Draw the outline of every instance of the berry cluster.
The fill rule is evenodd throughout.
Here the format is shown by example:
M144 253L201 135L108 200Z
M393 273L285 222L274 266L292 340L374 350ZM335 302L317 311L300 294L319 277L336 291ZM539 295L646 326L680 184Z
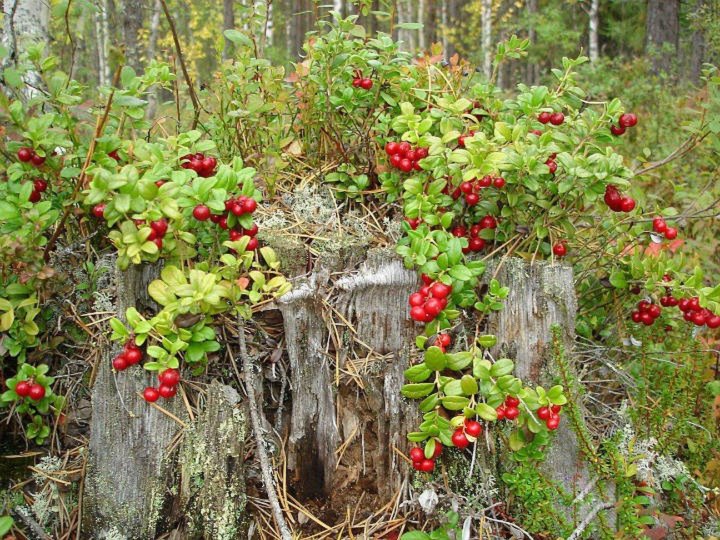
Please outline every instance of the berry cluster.
M615 212L631 212L636 207L636 201L630 197L622 195L615 184L608 184L605 191L604 200L608 207Z
M148 402L155 402L161 397L164 399L169 399L175 396L177 392L177 386L180 381L180 374L178 370L170 368L159 373L158 379L160 383L158 387L146 387L143 392L144 399Z
M559 405L553 405L548 407L547 406L541 407L537 410L537 415L539 419L545 421L546 425L549 430L555 430L559 427L561 406Z
M720 327L720 316L707 309L700 306L698 297L694 297L687 299L682 299L677 302L677 306L683 313L683 317L686 321L691 322L697 326L702 326L706 325L708 328L713 329ZM668 300L666 297L666 303Z
M417 447L412 448L409 454L414 469L423 472L432 472L435 467L435 460L440 456L443 446L437 439L435 442L435 447L433 455L430 459L426 459L424 451L421 448Z
M661 217L655 217L653 220L653 229L655 233L664 235L666 239L671 240L677 238L678 232L677 228L672 227L667 225L666 221Z
M28 397L34 401L39 401L45 396L46 392L45 387L31 380L24 381L19 381L15 387L15 393L22 398Z
M441 282L434 282L427 276L423 274L422 278L424 285L416 292L410 295L409 300L410 308L410 316L414 321L427 323L431 322L444 310L448 302L447 296L452 292L452 287Z
M193 210L193 217L199 221L205 221L209 220L218 225L221 229L225 230L229 229L228 220L229 215L232 214L239 217L245 214L253 214L257 208L257 201L251 197L240 196L237 198L232 198L225 201L225 212L222 214L212 214L209 208L202 204L197 205ZM258 241L255 237L258 231L258 224L253 224L250 228L244 229L238 226L229 231L231 241L239 241L244 235L250 238L246 249L253 252L258 246Z
M465 201L468 206L475 206L480 200L479 190L493 186L498 189L502 189L506 183L504 177L495 177L487 175L482 178L463 182L452 192L451 196L456 200L460 198L460 196L464 196ZM445 188L444 194L449 194L449 182Z
M553 125L558 126L563 124L565 119L563 112L556 112L552 113L545 111L539 113L537 118L540 123L545 124L549 123Z
M139 347L135 343L134 339L130 339L125 344L122 352L115 357L112 362L113 368L117 371L123 371L129 367L137 364L143 359L143 354Z
M553 175L556 173L558 166L555 160L557 156L557 153L552 153L545 162L545 164L548 168L551 175Z
M452 234L458 238L467 237L468 241L468 246L462 249L463 253L478 252L484 249L486 246L486 241L478 236L483 229L495 229L497 226L497 220L492 216L486 215L477 223L472 225L469 230L465 226L461 225L455 226L451 231Z
M451 438L453 445L461 450L466 448L479 437L482 432L482 425L478 422L474 420L466 419L463 426L456 429Z
M408 142L404 141L399 143L392 141L385 144L385 151L390 158L390 164L403 172L409 172L413 170L422 170L418 162L428 156L428 149L420 147L414 149Z
M519 409L520 401L515 397L511 396L507 396L504 403L496 408L497 419L501 420L505 419L510 421L514 420L518 417L520 413Z
M35 166L38 167L42 165L45 162L46 158L37 154L33 148L29 147L21 147L17 152L17 156L19 161L26 163L30 163Z
M163 239L167 232L168 228L168 222L163 218L158 220L150 222L149 225L151 232L147 239L147 240L155 243L160 251L163 246ZM138 228L146 224L141 220L135 220L135 224Z
M624 134L627 128L636 126L638 120L636 115L633 113L625 113L620 116L618 121L618 125L611 125L611 133L616 136L620 136Z
M372 79L364 77L360 70L355 70L354 78L352 82L352 86L356 88L360 88L364 90L369 90L373 87L373 83Z
M29 200L30 202L34 203L38 202L41 198L41 194L47 190L49 184L45 180L40 178L36 178L33 182L33 190L30 195Z
M662 310L659 305L642 299L637 305L637 310L633 311L630 318L636 323L641 323L650 327L661 314Z
M200 176L205 178L213 176L215 173L215 169L217 165L217 159L211 156L206 156L202 153L197 153L193 154L188 154L182 157L181 158L181 167L185 169L190 169L195 171Z

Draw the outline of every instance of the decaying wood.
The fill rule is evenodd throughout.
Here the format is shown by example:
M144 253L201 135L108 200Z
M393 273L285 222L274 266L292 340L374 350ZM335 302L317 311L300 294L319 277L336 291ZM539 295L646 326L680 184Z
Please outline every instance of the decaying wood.
M145 387L156 383L155 377L140 367L134 367L120 374L114 374L111 368L111 357L119 352L119 346L113 346L104 353L92 391L92 415L87 474L85 480L83 532L91 538L103 538L118 534L120 538L155 538L166 496L166 476L171 467L167 459L167 449L179 430L178 424L157 408L148 405L140 395ZM143 266L118 273L117 298L118 316L123 317L127 306L137 306L139 310L148 305L147 284L157 273L157 267ZM180 399L162 401L161 406L180 419L186 418Z
M490 317L488 331L498 337L498 343L492 352L495 357L509 357L515 361L515 375L530 385L541 385L547 388L557 383L557 366L553 365L551 354L552 327L556 325L560 328L565 351L572 351L575 335L575 322L577 310L573 271L570 266L545 262L536 262L532 265L522 259L513 258L503 260L499 269L496 263L488 267L487 276L495 276L503 286L509 287L510 291L503 308ZM542 466L544 473L566 491L573 494L581 493L593 481L587 464L583 458L577 436L566 418L561 418L560 427L546 453L546 460ZM587 502L582 496L573 508L567 508L568 517L577 523L588 511ZM566 356L572 370L572 352Z
M401 471L394 448L403 448L405 433L416 419L417 411L402 400L399 393L415 333L407 316L407 297L417 285L417 274L404 269L391 250L370 250L356 273L348 270L358 258L357 252L348 252L347 257L320 259L311 274L295 280L293 291L278 301L284 317L285 336L291 369L292 406L289 432L288 466L294 473L303 495L318 495L358 482L370 492L386 496L397 491L406 473ZM339 372L351 372L355 377L352 385L338 384ZM357 355L368 360L366 372L358 373L353 359ZM351 461L357 465L352 469L337 460L341 446L347 463ZM333 271L342 269L335 281Z
M213 381L207 392L207 400L204 410L197 420L185 432L180 455L180 501L183 514L187 522L187 534L207 539L230 540L242 537L244 530L244 514L246 502L244 470L245 438L247 431L247 416L239 394L231 387Z

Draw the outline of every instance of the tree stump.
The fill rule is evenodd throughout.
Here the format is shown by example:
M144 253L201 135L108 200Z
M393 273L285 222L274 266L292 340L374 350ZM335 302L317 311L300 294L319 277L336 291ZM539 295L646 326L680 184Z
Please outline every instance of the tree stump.
M405 269L391 249L375 249L360 257L361 248L318 259L311 274L294 279L294 289L278 301L284 320L286 344L291 370L292 406L289 423L288 468L294 472L300 495L312 497L355 486L368 493L386 497L396 492L408 472L399 465L395 449L404 449L406 434L418 416L416 408L402 399L399 390L403 383L403 371L408 367L415 334L407 315L407 297L417 285L417 274ZM358 271L351 270L360 262Z

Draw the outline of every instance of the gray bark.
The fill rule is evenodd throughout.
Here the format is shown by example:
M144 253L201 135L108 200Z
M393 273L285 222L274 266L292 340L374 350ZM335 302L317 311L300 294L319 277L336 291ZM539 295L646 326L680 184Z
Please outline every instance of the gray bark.
M108 50L108 26L108 8L106 0L100 0L97 10L94 15L96 42L98 69L98 82L100 86L106 86L110 80Z
M208 389L204 412L185 432L180 455L180 500L183 514L187 517L189 534L215 540L230 540L242 537L244 530L244 514L247 501L244 476L245 442L247 431L247 415L239 394L230 387L214 382Z
M553 384L557 371L551 360L551 328L557 324L562 330L562 337L568 363L572 366L572 349L575 337L575 322L577 311L573 271L569 266L539 262L532 265L521 259L507 259L501 267L496 277L503 286L509 287L510 292L503 309L490 318L488 332L497 336L498 342L492 353L496 358L507 357L515 360L515 375L531 386L542 384L546 389ZM542 465L543 472L566 491L576 495L592 482L590 471L583 457L576 433L572 430L567 417L561 416L561 424L546 453L546 460ZM565 509L568 517L577 523L589 510L587 497L580 497L577 506ZM495 268L489 267L486 275L494 275Z
M233 29L235 27L234 4L234 0L223 0L223 30ZM229 39L225 38L225 41L222 56L223 60L229 59L232 55L233 49L233 44Z
M9 51L6 59L0 67L0 72L11 65L16 64L29 44L36 42L47 43L49 38L49 17L50 13L49 2L42 0L6 0L2 4L3 22L2 45ZM25 94L29 97L33 94L33 89L41 86L40 76L31 70L24 79L28 86Z
M482 0L481 8L482 28L482 40L483 62L483 70L485 77L489 79L491 77L492 69L493 52L492 43L492 0Z
M285 335L291 370L292 403L288 445L288 466L293 472L303 496L318 496L359 481L382 496L394 494L407 474L406 468L399 463L392 447L403 448L406 444L404 438L417 418L416 408L402 400L399 393L415 334L407 315L407 297L417 285L417 276L403 268L402 264L387 250L376 250L369 253L356 274L347 273L362 258L360 253L346 253L318 261L311 275L296 280L294 290L279 301L284 318ZM358 367L352 362L365 357L369 360L368 367L358 372L358 379L351 384L337 383L335 375L343 371L356 372ZM338 464L336 450L350 439L354 440ZM352 342L357 335L366 345L354 344L355 349L336 342L336 338ZM334 282L334 271L341 271L341 278Z
M692 35L691 44L690 80L697 83L700 79L702 65L705 60L706 46L705 34L702 23L699 19L702 17L702 13L706 4L705 0L696 0L695 5L695 27Z
M166 450L179 430L178 423L147 403L140 395L146 386L156 385L156 377L139 367L134 367L115 375L111 368L111 357L120 350L116 347L103 354L92 390L92 417L83 511L83 532L93 538L104 538L115 533L121 533L126 538L154 538L158 530L160 515L166 496L166 478L170 473ZM117 273L117 314L123 319L127 307L136 305L141 312L144 306L152 306L147 294L147 284L156 276L157 266L144 266ZM184 419L185 415L180 398L159 403L177 417Z
M531 47L534 46L536 39L535 20L538 10L538 0L528 0L526 6L527 13L531 22L528 26L528 37L530 41ZM528 61L526 69L526 80L527 84L532 85L538 84L539 78L539 65L535 62Z

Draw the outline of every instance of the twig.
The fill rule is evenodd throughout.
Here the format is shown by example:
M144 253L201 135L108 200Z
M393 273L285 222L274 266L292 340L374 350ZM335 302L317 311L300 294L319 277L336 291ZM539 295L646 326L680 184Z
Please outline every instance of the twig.
M238 314L238 332L239 354L242 362L246 380L246 390L248 397L251 421L264 484L275 521L280 531L282 540L293 540L292 535L283 515L274 484L272 472L261 432L262 426L255 394L253 364L247 351L244 333L245 329L244 320ZM162 0L164 6L165 0Z
M113 79L112 87L102 116L96 122L95 134L88 147L87 155L71 196L71 200L75 200L81 188L85 187L86 172L92 161L92 159L98 139L101 135L106 122L109 115L116 87L119 83L122 65L119 65L116 70ZM68 204L59 222L45 248L44 253L44 259L47 263L49 259L49 255L64 227L66 221L73 208L73 204Z
M701 135L694 135L684 142L666 157L658 161L651 163L646 167L634 172L634 176L639 176L646 173L663 166L672 161L685 155L694 149L709 133L709 131Z
M566 540L578 540L581 536L584 531L590 524L592 522L599 512L613 507L613 503L603 502L594 507L586 516L573 532Z
M200 104L194 88L193 83L188 72L180 44L174 21L169 11L166 0L160 0L173 37L175 47L180 63L182 72L188 87L188 89L194 111L194 116L191 129L195 129L199 120L200 110Z

